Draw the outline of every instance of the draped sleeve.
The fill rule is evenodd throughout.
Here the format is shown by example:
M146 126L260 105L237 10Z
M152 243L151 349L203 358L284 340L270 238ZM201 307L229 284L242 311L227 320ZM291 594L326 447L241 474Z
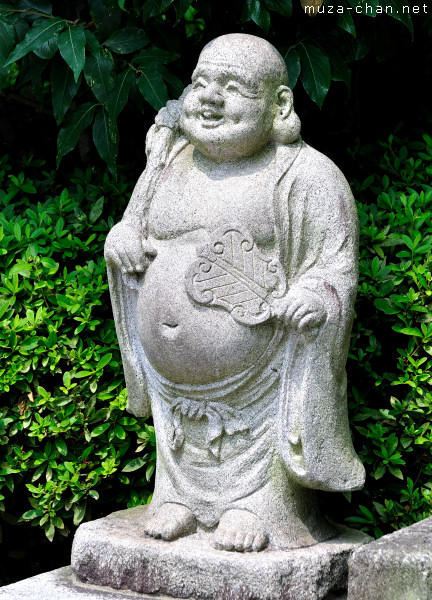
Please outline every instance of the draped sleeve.
M316 294L324 303L327 314L326 322L321 326L303 334L296 329L288 329L285 339L284 362L278 407L278 441L279 451L291 476L304 486L329 491L344 491L360 489L364 483L365 473L363 465L354 451L349 428L347 409L347 383L345 367L349 346L358 276L358 222L354 200L348 184L339 169L325 156L304 144L291 168L283 174L276 188L274 200L281 261L285 269L290 293L300 296L306 292ZM290 151L281 149L278 159L283 165L283 154Z

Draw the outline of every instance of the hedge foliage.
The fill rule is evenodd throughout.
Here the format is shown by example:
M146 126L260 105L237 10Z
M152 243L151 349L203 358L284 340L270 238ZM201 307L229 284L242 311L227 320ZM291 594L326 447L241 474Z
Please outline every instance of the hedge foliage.
M381 148L382 159L376 173L352 186L357 197L360 222L360 276L357 303L357 316L354 326L349 364L352 397L350 402L352 426L356 432L356 446L365 465L368 477L364 491L355 495L355 502L360 504L357 514L349 517L348 521L377 536L432 515L432 273L432 138L424 134L422 142L406 144L393 135Z
M131 189L122 178L114 185L108 176L95 176L90 169L85 172L76 170L67 189L57 190L54 185L54 172L43 172L43 161L28 160L23 171L12 173L6 156L0 163L0 252L3 264L0 287L0 516L10 520L19 517L43 528L51 541L56 532L67 536L71 522L76 525L91 514L91 500L99 498L132 506L146 502L150 494L148 483L155 468L154 429L141 420L125 413L126 393L115 330L111 312L103 253L104 239L125 205Z

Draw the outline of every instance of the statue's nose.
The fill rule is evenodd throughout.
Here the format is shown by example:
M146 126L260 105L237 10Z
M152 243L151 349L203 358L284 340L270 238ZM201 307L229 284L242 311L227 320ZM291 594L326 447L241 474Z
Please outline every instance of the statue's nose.
M201 90L201 97L202 101L211 103L215 105L222 105L224 101L220 85L215 82L212 82L207 85Z

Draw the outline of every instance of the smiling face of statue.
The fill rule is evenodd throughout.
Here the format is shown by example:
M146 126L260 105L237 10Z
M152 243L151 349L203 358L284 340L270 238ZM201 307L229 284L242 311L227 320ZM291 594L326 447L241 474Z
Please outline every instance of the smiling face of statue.
M230 34L216 39L204 48L192 77L192 87L184 101L181 122L182 128L188 138L202 154L215 161L221 162L234 160L254 154L269 142L272 136L274 118L279 108L277 91L286 71L282 59L275 49L266 40L243 34Z

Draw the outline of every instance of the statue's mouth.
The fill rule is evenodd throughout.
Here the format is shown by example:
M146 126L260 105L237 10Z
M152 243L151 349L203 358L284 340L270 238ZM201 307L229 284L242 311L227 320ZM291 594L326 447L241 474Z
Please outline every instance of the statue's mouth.
M207 109L200 112L200 119L205 127L213 127L218 125L222 122L223 116L215 111Z

